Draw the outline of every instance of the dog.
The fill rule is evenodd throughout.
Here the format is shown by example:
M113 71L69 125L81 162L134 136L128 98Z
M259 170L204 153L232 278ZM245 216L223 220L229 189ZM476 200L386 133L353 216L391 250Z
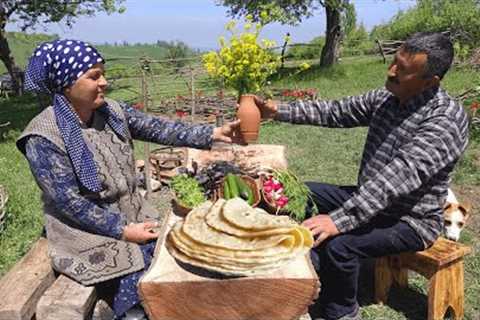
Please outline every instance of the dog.
M458 241L460 237L460 234L466 223L470 215L471 208L471 204L469 203L460 204L457 199L452 190L449 187L447 197L444 208L444 235L448 240Z

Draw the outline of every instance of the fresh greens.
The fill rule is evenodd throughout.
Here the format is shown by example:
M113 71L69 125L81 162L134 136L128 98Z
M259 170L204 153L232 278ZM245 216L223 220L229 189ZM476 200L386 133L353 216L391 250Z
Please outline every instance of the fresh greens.
M196 179L185 174L181 174L173 177L170 185L174 192L180 204L188 208L193 208L207 200L204 195L204 191Z
M274 177L282 184L284 189L284 193L288 198L288 202L283 209L289 213L292 218L300 222L304 220L305 218L308 201L311 197L309 188L301 181L299 179L295 174L288 170L274 170ZM312 202L313 206L316 207L313 201ZM316 212L315 207L313 212Z

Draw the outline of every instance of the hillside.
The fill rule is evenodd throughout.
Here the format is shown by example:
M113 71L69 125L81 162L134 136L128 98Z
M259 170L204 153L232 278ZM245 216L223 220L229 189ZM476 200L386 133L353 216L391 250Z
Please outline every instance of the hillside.
M140 57L145 56L155 59L164 59L170 57L180 57L194 55L195 51L182 42L174 42L158 41L154 44L133 44L123 43L118 45L114 44L107 44L95 45L108 62L112 62L112 65L117 63L119 57L123 64L128 60L137 61ZM29 57L37 45L45 41L53 40L58 37L57 35L35 34L29 34L18 32L7 32L7 38L17 64L24 70ZM6 72L4 65L0 62L0 74Z

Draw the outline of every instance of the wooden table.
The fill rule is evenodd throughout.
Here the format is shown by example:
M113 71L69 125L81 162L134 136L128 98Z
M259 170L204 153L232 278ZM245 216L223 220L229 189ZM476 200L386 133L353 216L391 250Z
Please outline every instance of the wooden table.
M150 320L211 320L289 320L296 319L307 312L308 306L316 299L319 289L319 281L308 256L300 256L286 266L272 274L249 277L235 277L221 278L216 274L180 263L170 255L164 244L168 232L173 225L182 218L170 212L164 221L157 244L155 256L149 269L141 279L139 285L139 291L143 301L145 308ZM253 145L241 149L246 154L253 149L247 161L257 162L263 165L275 167L286 167L286 163L283 146ZM216 150L212 151L196 151L188 153L190 161L194 159L203 166L212 161L221 159L221 155Z

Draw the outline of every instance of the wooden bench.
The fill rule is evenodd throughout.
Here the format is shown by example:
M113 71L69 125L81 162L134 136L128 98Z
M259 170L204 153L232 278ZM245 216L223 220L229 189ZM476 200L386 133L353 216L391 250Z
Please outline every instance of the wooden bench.
M79 320L87 319L98 320L112 319L113 313L103 300L99 300L94 287L86 287L62 275L57 276L51 268L50 259L47 254L47 242L46 238L40 238L23 258L5 275L0 280L0 291L3 297L0 301L0 320L30 320L34 317L38 320L56 320L60 319Z
M467 246L440 237L431 247L423 251L412 253L406 253L378 258L375 264L375 301L378 303L386 303L388 296L389 289L393 284L402 287L408 287L408 270L412 270L424 276L429 280L428 289L428 320L434 320L443 319L448 307L452 308L454 319L462 319L464 314L464 270L463 257L471 252L471 248Z

